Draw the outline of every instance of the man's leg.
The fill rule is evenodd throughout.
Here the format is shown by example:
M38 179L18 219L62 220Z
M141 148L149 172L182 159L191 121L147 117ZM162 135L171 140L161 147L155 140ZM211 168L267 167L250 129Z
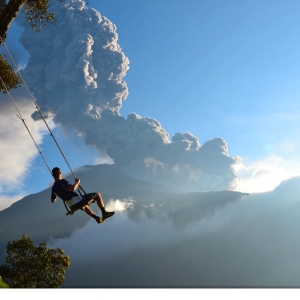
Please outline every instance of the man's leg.
M92 211L88 205L87 205L83 207L84 211L90 216L93 217L95 215L93 211Z
M86 206L83 207L84 211L90 216L94 218L97 222L97 223L101 223L102 221L102 219L96 215L94 213L87 204Z
M105 219L113 215L115 213L113 212L107 212L105 209L105 207L103 199L100 193L98 192L97 191L95 199L97 203L97 204L100 209L102 213L103 218Z
M104 202L102 197L100 193L98 192L97 191L95 199L96 201L98 206L102 212L102 213L105 212Z

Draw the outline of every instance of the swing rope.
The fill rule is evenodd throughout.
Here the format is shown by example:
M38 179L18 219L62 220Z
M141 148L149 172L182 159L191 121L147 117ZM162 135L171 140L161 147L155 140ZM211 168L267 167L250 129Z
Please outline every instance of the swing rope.
M35 106L44 122L50 134L57 146L60 152L69 168L75 180L76 177L64 154L56 139L46 121L37 103L29 89L21 73L12 56L9 50L1 37L0 36L1 42L4 46L16 69L30 96L35 105Z
M6 91L14 105L18 113L17 116L23 123L27 130L34 143L43 159L47 167L51 174L52 174L51 170L46 160L38 146L33 137L26 123L25 124L25 120L22 116L20 112L17 107L15 102L3 80L1 76L0 75L0 79Z
M23 123L28 132L36 147L43 160L47 167L49 171L53 178L52 172L42 152L38 146L29 129L17 106L13 98L3 80L1 76L0 77L1 82L10 98L16 109L18 113L17 116ZM63 202L65 207L69 215L71 213L66 204L64 200Z
M50 134L59 150L70 170L74 178L75 179L77 178L76 177L64 154L56 139L46 121L37 103L29 89L23 77L12 56L10 52L4 42L2 38L0 37L1 42L4 46L16 69L30 96L35 105L35 106L44 122ZM53 176L50 168L42 153L34 139L19 110L8 89L0 75L0 77L1 81L6 91L14 105L19 115L17 115L23 123L31 137L38 150L42 157L51 175ZM83 194L82 193L88 198L87 194L80 184L78 187L78 191L81 197L82 198L83 198ZM63 201L66 208L68 212L68 214L72 214L72 213L67 207L66 203Z

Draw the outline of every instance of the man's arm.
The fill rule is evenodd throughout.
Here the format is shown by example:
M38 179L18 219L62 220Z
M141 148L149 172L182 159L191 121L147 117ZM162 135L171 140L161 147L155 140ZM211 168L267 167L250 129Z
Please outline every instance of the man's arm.
M53 187L52 189L51 198L51 202L54 203L55 202L57 197L53 190Z
M76 178L75 179L75 183L72 185L71 183L68 188L69 188L70 191L73 191L77 189L80 183L80 179Z

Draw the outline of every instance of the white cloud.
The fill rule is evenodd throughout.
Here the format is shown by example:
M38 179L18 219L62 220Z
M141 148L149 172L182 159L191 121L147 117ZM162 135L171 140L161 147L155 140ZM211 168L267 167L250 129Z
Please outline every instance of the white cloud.
M62 248L71 257L73 261L81 260L82 255L86 250L88 245L89 249L101 249L101 260L107 260L115 258L127 252L145 247L150 247L161 244L166 245L171 245L176 242L179 235L183 238L192 237L196 237L200 234L204 234L216 230L223 224L223 220L221 221L214 218L211 223L210 220L198 223L197 226L189 226L180 232L174 231L174 226L171 221L164 222L163 227L160 221L156 220L150 219L142 212L138 222L129 218L123 206L122 209L116 212L114 216L107 220L102 225L97 225L93 219L89 220L85 227L73 232L69 238L55 239L51 239L47 243L50 248ZM89 260L98 259L100 254L96 251L92 251L89 255ZM90 237L98 235L101 230L101 239L95 239ZM117 200L114 205L125 204ZM111 242L103 242L109 240Z
M199 238L199 236L206 235L220 230L234 217L231 208L234 204L229 205L225 210L217 210L215 214L210 217L205 217L198 222L189 224L177 231L174 226L173 220L169 219L166 214L162 219L149 218L145 211L141 211L138 218L134 220L129 217L127 213L134 207L134 201L130 198L126 199L110 199L106 206L107 211L115 211L115 215L102 224L98 226L93 219L89 220L85 227L74 231L69 238L51 239L47 243L50 248L62 248L74 260L80 260L88 245L88 249L97 249L101 248L101 260L111 259L129 251L138 249L162 245L174 245L179 239L184 240L191 238ZM99 252L90 252L88 260L99 259ZM95 239L90 237L98 235L99 229L101 232L101 239ZM103 242L107 239L111 242Z
M107 157L99 156L101 157L96 157L93 162L95 163L93 164L113 164L113 159L109 158L111 157Z
M16 116L17 111L7 95L1 95L2 99L0 113L0 187L0 208L3 209L19 199L19 196L13 196L11 199L8 195L12 193L17 194L25 194L22 192L23 186L23 182L26 177L26 174L34 158L39 155L39 153L36 147L22 121ZM15 100L18 106L20 112L37 144L41 144L44 135L47 130L43 123L33 121L30 116L34 110L34 104L20 97L16 97ZM48 123L53 127L53 122Z
M122 211L132 207L133 206L133 202L131 198L129 199L123 199L123 201L118 199L115 200L111 199L110 199L106 205L106 210L109 211L113 211L117 212L118 211Z
M24 195L20 194L21 195L10 196L12 197L6 196L0 196L0 211L5 209L11 206L14 202L18 201L24 197Z
M237 191L251 193L259 193L264 192L271 191L283 181L292 177L300 174L300 166L296 157L291 157L290 159L282 157L278 155L272 154L260 160L249 162L243 162L241 158L239 162L234 168L239 178L240 178L235 189ZM287 144L286 148L290 148L290 144Z

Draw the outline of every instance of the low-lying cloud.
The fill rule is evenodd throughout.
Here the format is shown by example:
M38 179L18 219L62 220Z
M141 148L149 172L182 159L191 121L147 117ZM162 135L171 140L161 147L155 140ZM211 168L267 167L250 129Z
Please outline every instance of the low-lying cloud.
M64 287L214 287L300 287L300 246L299 233L300 223L299 219L300 207L300 177L295 177L283 183L271 192L243 197L241 201L229 203L203 218L191 219L182 212L183 226L176 226L176 218L171 214L162 214L159 209L152 210L152 216L146 213L146 208L139 211L139 218L132 218L129 210L134 209L134 203L127 200L115 200L110 203L124 208L100 226L93 219L82 229L74 232L69 239L50 240L49 245L63 248L70 257L71 267L67 274ZM183 200L174 204L172 210L185 211L189 206L189 211L201 214L200 203ZM125 209L125 203L133 205ZM219 201L224 196L221 191ZM154 208L158 204L153 202Z
M234 167L236 173L239 178L237 182L235 190L250 193L259 193L264 192L271 191L283 181L293 177L298 176L300 172L300 168L298 162L300 157L291 155L287 160L278 155L272 154L268 156L258 160L244 162L241 158L237 158L237 162Z
M224 216L224 212L217 211L208 218L200 218L199 216L200 221L190 223L188 219L183 222L184 225L178 226L176 219L172 219L168 215L170 211L159 210L164 206L164 203L153 203L148 206L142 205L143 209L138 208L135 212L134 199L111 199L105 208L109 211L115 211L115 216L105 221L102 225L98 225L92 218L83 229L75 230L69 238L65 239L52 239L48 242L48 246L52 248L62 248L70 256L74 263L84 260L88 264L93 261L105 260L109 261L128 253L146 248L171 246L177 243L179 239L188 240L220 230L230 221L231 215ZM88 249L101 249L98 251L92 251L87 257L82 255ZM102 239L92 238L100 234ZM190 203L187 203L183 208L189 207ZM175 207L176 211L179 208Z

